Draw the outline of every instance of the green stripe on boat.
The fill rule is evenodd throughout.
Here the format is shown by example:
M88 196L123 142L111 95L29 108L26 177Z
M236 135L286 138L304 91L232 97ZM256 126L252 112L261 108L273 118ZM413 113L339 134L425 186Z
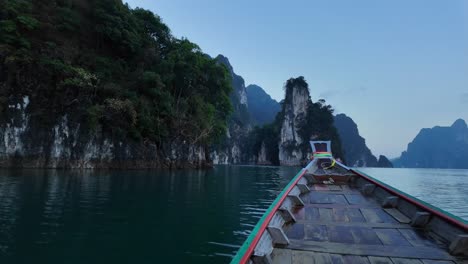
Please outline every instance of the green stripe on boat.
M289 183L276 198L263 215L254 228L233 259L232 258L231 264L234 264L239 263L242 258L253 241L267 217L272 211L277 204L278 204L280 200L285 194L286 190L290 189L289 188L303 172L304 168L302 168Z

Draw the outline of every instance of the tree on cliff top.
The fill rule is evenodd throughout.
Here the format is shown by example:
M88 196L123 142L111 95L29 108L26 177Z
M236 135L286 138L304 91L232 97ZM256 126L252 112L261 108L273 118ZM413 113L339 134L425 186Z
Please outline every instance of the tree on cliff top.
M341 143L338 133L333 123L333 109L331 105L328 105L324 99L320 99L316 102L314 104L310 98L310 92L308 84L303 76L296 78L292 78L287 81L285 87L285 100L282 104L283 114L284 117L285 104L292 104L292 94L294 89L301 89L306 90L309 96L307 109L303 119L302 118L298 126L298 134L301 138L303 142L300 146L302 153L310 153L311 151L309 141L314 140L332 140L332 151L335 157L343 159Z

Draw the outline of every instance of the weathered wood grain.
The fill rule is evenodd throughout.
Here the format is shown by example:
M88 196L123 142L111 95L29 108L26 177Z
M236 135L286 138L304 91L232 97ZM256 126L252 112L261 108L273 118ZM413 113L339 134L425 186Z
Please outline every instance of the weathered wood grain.
M376 187L374 184L369 183L362 185L361 192L366 196L370 196L372 194Z
M289 239L303 239L304 237L304 224L303 224L296 223L291 226L287 228L285 228L285 231Z
M306 240L319 241L327 241L329 240L327 227L328 226L324 225L305 224L305 238Z
M382 203L382 207L387 208L393 208L397 207L399 198L396 196L389 196L385 198L384 199Z
M345 210L345 214L349 220L349 222L366 222L366 220L359 209L355 208L348 208Z
M279 245L284 246L289 244L289 240L287 236L281 227L269 226L267 229L272 239L274 245Z
M289 249L275 248L272 253L271 256L272 261L273 259L273 264L291 264L292 262L292 250Z
M357 222L335 222L317 221L297 220L297 223L306 224L320 225L335 226L337 225L353 227L360 227L377 228L381 228L400 229L412 229L414 228L407 224L393 223L379 223Z
M331 222L333 220L332 215L332 209L328 208L318 208L320 217L320 221Z
M309 264L307 263L322 264L328 264L332 261L329 254L323 253L308 252L300 251L292 251L292 262L294 263Z
M450 261L438 260L434 260L424 259L421 261L425 264L453 264L456 262Z
M393 264L393 263L390 258L385 257L381 257L369 256L368 258L371 264Z
M373 245L353 244L330 242L321 242L309 241L290 239L290 243L287 248L295 250L310 251L328 253L349 255L372 256L392 257L411 258L419 258L441 260L454 260L455 258L442 249L430 247L421 247L386 245Z
M424 232L420 230L415 230L413 228L409 229L398 229L399 232L404 236L406 240L412 244L414 246L416 246L437 247L437 244L424 234Z
M468 234L464 234L462 235L457 235L457 236L451 243L449 247L449 250L451 254L456 255L463 255L468 256Z
M394 229L376 229L375 231L380 239L384 245L405 246L411 246L411 245L399 231Z
M423 227L428 223L430 218L430 214L427 212L417 211L413 216L411 221L411 225L417 227Z
M394 218L401 223L409 223L411 222L410 218L409 218L397 209L393 208L388 208L384 209L384 211L391 215Z
M352 234L350 228L345 226L327 226L328 235L330 243L331 242L343 243L347 243L351 244L354 243L354 239Z
M392 262L395 264L422 264L422 261L417 259L398 258L391 258Z
M354 243L359 244L367 244L378 245L382 245L382 243L374 229L366 227L349 227L349 229L353 237Z
M305 220L312 221L318 221L320 220L320 216L319 209L317 208L306 207L305 210Z

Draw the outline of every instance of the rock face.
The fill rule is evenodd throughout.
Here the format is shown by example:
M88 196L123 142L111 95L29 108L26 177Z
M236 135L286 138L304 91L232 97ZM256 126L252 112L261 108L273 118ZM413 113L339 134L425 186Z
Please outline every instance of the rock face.
M277 114L281 109L280 104L275 100L260 87L256 85L250 85L246 87L247 93L248 108L251 115L254 123L259 126L271 123L274 121Z
M235 73L232 66L227 58L223 55L219 55L215 58L219 63L224 65L227 69L232 78L232 91L230 97L233 108L232 114L228 124L228 129L226 136L220 144L213 147L209 155L214 164L235 164L246 163L251 159L245 150L245 144L248 133L252 130L251 119L248 103L247 93L244 79Z
M379 167L388 168L393 168L393 165L387 157L383 155L380 155L379 157L377 166Z
M31 115L30 109L34 109L34 101L27 96L11 99L5 112L6 120L2 120L0 128L0 167L48 168L149 168L202 167L210 164L206 161L206 149L201 146L193 146L179 142L171 142L164 146L151 145L132 141L116 141L104 135L101 130L91 131L74 118L65 115L49 125L45 125L43 120L39 120Z
M349 117L344 114L339 114L334 117L334 124L337 129L341 139L343 147L345 158L348 165L352 167L394 167L391 163L385 156L381 155L378 160L372 153L370 149L366 145L365 139L359 134L358 128L355 122Z
M404 167L425 168L447 168L468 169L468 128L466 123L463 119L458 119L449 127L442 127L438 126L431 128L422 128L419 133L408 146L407 150L403 152L401 156L397 162L398 166Z
M306 158L306 153L302 151L300 146L304 141L299 135L299 130L301 126L306 120L307 110L311 102L309 91L306 83L295 78L286 88L286 94L283 106L283 117L281 126L279 148L279 157L280 165L295 166L299 166Z
M366 146L365 139L360 136L356 123L349 117L344 114L337 114L334 119L334 124L337 129L343 144L344 154L348 165L354 167L375 167L379 164L376 158L371 152L370 149Z

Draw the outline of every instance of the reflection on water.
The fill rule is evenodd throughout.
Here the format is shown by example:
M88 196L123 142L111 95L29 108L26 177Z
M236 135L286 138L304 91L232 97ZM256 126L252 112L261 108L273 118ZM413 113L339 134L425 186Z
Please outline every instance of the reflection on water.
M0 263L160 263L163 259L176 263L226 263L233 256L267 208L279 192L297 172L299 168L242 166L219 166L212 170L202 171L74 171L52 170L0 170ZM468 217L467 201L468 197L468 171L456 170L427 170L365 169L368 173L420 198L461 216Z
M0 263L112 263L158 263L164 258L176 263L225 263L233 256L263 213L279 192L295 174L298 168L238 166L219 166L212 170L204 171L77 171L51 170L0 170Z
M386 183L411 195L464 219L468 222L468 170L452 169L393 169L371 168L359 168L364 172Z

